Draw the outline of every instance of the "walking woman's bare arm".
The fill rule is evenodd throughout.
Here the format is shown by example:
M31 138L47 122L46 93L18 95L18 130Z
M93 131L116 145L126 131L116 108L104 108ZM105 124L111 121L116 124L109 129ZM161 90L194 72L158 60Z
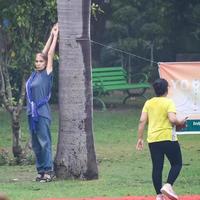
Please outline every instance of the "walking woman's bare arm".
M136 149L138 150L142 150L143 148L143 135L145 127L146 123L147 125L148 118L148 114L146 112L142 112L141 115L139 122L138 129L138 140L136 145Z
M168 114L168 118L170 122L174 125L178 125L176 126L185 124L186 121L188 117L186 117L182 119L178 119L176 115L177 114L173 112L169 112Z

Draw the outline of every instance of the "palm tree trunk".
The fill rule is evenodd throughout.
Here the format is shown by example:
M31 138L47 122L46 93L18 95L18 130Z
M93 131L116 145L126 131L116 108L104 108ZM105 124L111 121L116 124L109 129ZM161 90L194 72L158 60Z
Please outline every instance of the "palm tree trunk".
M60 117L59 126L59 135L56 158L55 159L55 170L58 178L66 179L70 178L87 179L94 179L98 178L98 172L94 145L93 132L93 110L92 99L91 76L91 58L90 35L90 0L58 0L58 17L60 34L59 45L60 58L59 77L59 119Z

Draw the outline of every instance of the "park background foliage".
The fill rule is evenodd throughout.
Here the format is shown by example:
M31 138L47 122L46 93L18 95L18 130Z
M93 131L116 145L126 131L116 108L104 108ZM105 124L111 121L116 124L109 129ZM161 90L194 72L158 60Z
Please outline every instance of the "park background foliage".
M200 12L199 14L200 4L198 0L184 0L180 1L172 0L168 1L160 0L154 0L150 1L146 0L126 0L122 1L118 0L113 1L105 0L93 0L91 3L98 4L103 12L97 10L96 15L93 14L91 20L91 38L93 67L104 66L102 67L122 65L129 71L134 73L143 71L147 73L151 81L157 76L157 62L164 61L172 62L177 60L188 61L200 59L199 49L200 41ZM28 74L33 67L33 61L35 52L40 51L48 35L51 26L57 21L56 12L56 0L41 1L31 0L20 0L16 1L6 0L0 0L0 29L6 33L7 43L7 52L0 52L7 55L10 64L8 65L14 100L20 96L18 90L21 85L23 70ZM52 99L53 104L57 102L57 85L54 84ZM137 56L148 59L146 60L136 57ZM55 74L55 83L57 82L57 77Z
M131 73L144 72L149 76L149 82L158 77L157 66L157 62L162 61L170 61L200 60L199 48L200 40L200 28L199 24L200 18L200 4L198 0L184 0L180 1L172 0L168 1L160 0L154 0L150 1L146 0L123 0L108 1L104 0L93 0L91 4L96 5L96 12L93 13L91 20L91 38L93 67L104 67L117 66L121 65ZM0 66L1 72L6 74L7 92L7 102L11 111L11 118L17 119L16 121L20 127L20 118L21 110L17 108L19 104L25 105L24 96L24 87L25 81L33 68L34 58L35 53L41 50L51 27L57 21L56 0L41 1L31 0L19 0L15 1L7 0L0 0ZM58 97L58 59L55 63L53 94L52 93L51 103L58 103ZM0 78L0 88L2 88L3 83ZM3 152L3 158L7 156L7 152ZM0 102L3 106L2 96L1 95Z
M157 75L157 62L161 61L192 60L199 60L200 28L199 24L200 18L200 4L198 0L171 0L167 1L161 0L117 0L113 1L105 0L96 0L92 3L98 4L103 12L98 12L91 19L91 40L93 59L93 67L104 67L122 65L130 72L144 72L148 74L151 82ZM95 196L121 196L154 194L150 178L151 174L151 164L146 146L142 153L136 153L135 148L138 117L143 103L142 101L126 107L113 103L119 97L113 97L109 106L109 110L105 112L94 111L94 132L98 163L100 174L99 180L93 181L60 181L45 185L39 185L31 181L35 176L35 170L33 165L27 165L11 166L16 164L9 155L12 143L10 120L10 114L0 107L0 157L2 166L0 166L0 176L1 190L16 200L34 199L44 197L72 197ZM42 48L51 27L57 21L56 14L56 0L15 0L0 0L0 54L0 65L7 68L12 93L12 97L9 101L13 107L17 104L24 75L28 76L33 68L34 54ZM199 192L199 139L199 135L194 136L183 136L179 138L183 151L184 165L181 175L177 182L176 191L180 194L194 194ZM54 152L57 144L58 116L57 109L55 106L53 114L52 134ZM21 143L26 144L28 140L28 129L24 110L22 110L21 121ZM52 95L52 103L57 103L57 68L55 68L55 78L54 91ZM30 156L30 163L33 162ZM58 61L54 64L58 66Z

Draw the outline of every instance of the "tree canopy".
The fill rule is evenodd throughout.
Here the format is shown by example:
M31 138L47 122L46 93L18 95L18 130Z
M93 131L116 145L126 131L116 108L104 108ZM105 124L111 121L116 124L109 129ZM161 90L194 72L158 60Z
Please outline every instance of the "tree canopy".
M99 42L124 51L146 58L151 59L151 51L153 50L154 61L176 61L176 55L179 53L186 53L188 54L199 53L199 49L198 47L200 42L199 37L199 11L200 3L196 0L186 0L180 1L172 0L168 1L160 0L154 0L150 1L146 0L131 0L133 1L125 0L124 1L116 0L110 3L110 9L106 16L104 26L106 27L99 28L103 23L98 24L98 20L93 26L95 27L92 33L92 36L93 40L98 40ZM120 64L123 56L125 59L125 66L129 63L134 69L134 71L148 70L150 63L138 59L133 56L129 60L125 53L123 55L117 51L100 46L95 45L93 48L93 55L97 51L100 57L94 56L96 65L110 66ZM104 32L100 31L98 37L98 33L93 33L96 30L105 30ZM102 7L106 6L105 2Z
M125 1L117 0L113 1L93 0L91 3L98 4L103 12L97 12L95 16L93 15L91 21L91 34L92 40L113 48L113 49L97 44L92 43L92 52L93 66L111 66L124 64L124 67L130 66L133 71L148 71L151 63L137 58L134 55L137 55L155 61L176 61L176 55L180 53L189 54L199 54L200 32L199 24L200 16L199 12L200 4L198 0L185 0L181 1L171 0L167 1L161 0L154 0L150 1L146 0L123 0ZM16 88L20 88L21 70L25 68L29 71L32 66L31 64L35 52L40 50L42 45L42 41L45 41L51 25L57 20L56 5L56 0L39 1L33 0L19 0L15 1L7 0L0 0L0 25L6 35L6 44L7 52L6 54L10 62L10 70L14 75L14 79L11 75L12 88L16 97L18 93ZM120 49L133 55L129 55L125 53L120 52L114 49ZM5 52L2 52L4 56L5 58Z

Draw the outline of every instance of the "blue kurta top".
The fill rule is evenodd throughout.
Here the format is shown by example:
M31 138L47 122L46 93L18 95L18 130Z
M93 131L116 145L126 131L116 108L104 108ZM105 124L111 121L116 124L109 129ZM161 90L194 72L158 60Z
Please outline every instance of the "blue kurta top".
M46 70L41 70L43 71L37 71L33 79L30 84L30 88L31 92L32 100L34 103L38 103L42 101L46 98L47 98L51 91L53 81L53 77L52 73L49 74L48 75ZM51 119L51 115L50 108L48 103L46 103L37 109L38 115L49 119L50 121ZM31 115L31 105L29 101L27 99L27 114L30 115Z

